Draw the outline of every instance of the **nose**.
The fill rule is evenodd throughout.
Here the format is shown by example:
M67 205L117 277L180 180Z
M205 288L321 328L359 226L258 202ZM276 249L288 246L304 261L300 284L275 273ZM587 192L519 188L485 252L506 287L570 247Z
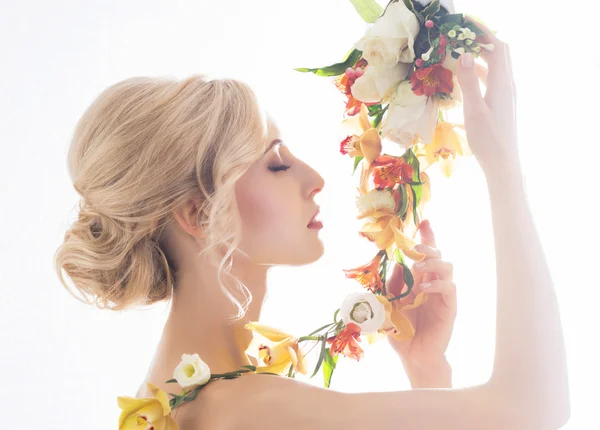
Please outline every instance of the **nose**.
M324 186L324 180L322 176L317 172L313 169L311 167L311 171L312 175L310 176L310 180L308 188L310 192L309 194L309 198L313 198L316 194L322 190Z

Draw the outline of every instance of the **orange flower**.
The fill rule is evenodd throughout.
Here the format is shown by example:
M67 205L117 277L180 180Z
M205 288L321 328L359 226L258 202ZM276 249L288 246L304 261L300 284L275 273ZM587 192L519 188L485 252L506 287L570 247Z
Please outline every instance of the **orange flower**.
M358 343L361 340L360 337L361 328L356 324L349 322L345 328L341 330L338 334L327 339L327 343L331 345L330 352L331 356L335 358L335 355L340 354L358 361L364 356L364 352Z
M403 232L405 230L403 221L393 210L386 208L368 211L358 216L358 219L370 217L371 221L366 222L359 234L374 243L381 250L385 249L390 259L393 259L393 244L404 253L403 254L415 261L420 261L425 258L425 254L415 251L414 247L417 243Z
M415 334L415 329L408 317L401 312L416 308L424 304L428 299L427 293L421 292L415 298L412 303L401 303L401 300L395 300L391 302L388 300L394 296L388 293L386 296L378 295L376 297L384 306L386 313L386 318L380 329L375 332L364 336L370 345L388 335L392 336L397 340L408 340L413 338Z
M443 121L439 121L434 132L432 143L425 145L420 145L415 153L421 165L423 171L436 162L440 161L440 168L445 176L449 178L453 171L455 159L457 154L463 156L472 155L465 137L458 133L458 129L464 129L464 126L458 125Z
M452 71L444 68L440 63L438 63L426 68L418 68L412 75L410 79L413 91L415 95L424 95L428 97L432 96L437 93L445 93L449 95L452 93L454 84Z
M372 162L374 183L377 188L383 188L388 187L393 188L397 183L404 182L402 183L411 182L414 172L413 168L404 158L385 155L381 155Z
M355 279L365 288L374 293L380 292L383 288L383 284L379 274L379 265L384 254L378 253L371 262L357 268L348 270L344 269L345 274L347 278Z
M333 80L334 84L342 93L348 97L345 109L345 113L350 116L353 116L359 113L363 103L367 106L378 104L378 102L374 102L364 103L356 98L352 95L351 88L357 78L356 77L350 78L344 73ZM364 58L360 58L352 69L361 68L364 70L368 63Z
M340 143L340 153L347 154L351 157L359 156L363 156L369 164L380 155L382 148L381 138L377 129L372 127L368 117L368 109L364 104L360 108L360 114L358 118L348 118L342 122L342 129L351 133Z

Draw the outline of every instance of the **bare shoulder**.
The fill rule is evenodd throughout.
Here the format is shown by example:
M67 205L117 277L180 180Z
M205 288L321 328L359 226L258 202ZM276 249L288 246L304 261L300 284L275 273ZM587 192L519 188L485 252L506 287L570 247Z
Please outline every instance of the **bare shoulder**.
M197 398L193 403L193 424L182 425L181 430L197 430L208 428L219 430L256 430L279 429L298 430L310 428L347 430L373 427L382 430L430 430L442 428L446 430L480 429L499 430L524 428L520 411L508 397L503 396L486 384L457 389L424 389L388 392L345 393L308 384L298 380L266 374L249 374L238 379L214 381L201 390Z

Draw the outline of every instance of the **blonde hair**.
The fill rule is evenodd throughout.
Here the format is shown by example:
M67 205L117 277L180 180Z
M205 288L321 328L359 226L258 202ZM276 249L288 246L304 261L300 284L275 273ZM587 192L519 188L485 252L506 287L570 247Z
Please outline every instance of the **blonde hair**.
M251 164L260 158L266 149L267 123L254 92L245 83L231 79L208 80L205 75L193 75L182 80L160 77L132 77L106 88L87 109L76 124L68 156L68 166L74 187L81 196L78 218L65 234L64 241L55 253L55 267L62 284L74 296L61 274L64 270L86 302L102 309L120 310L141 304L146 305L173 298L176 283L172 262L161 244L161 235L166 224L172 220L171 210L191 197L200 197L202 202L197 222L205 228L207 246L201 253L209 253L211 262L217 267L220 287L238 309L237 318L244 316L252 297L247 287L231 273L232 255L240 240L240 223L235 196L235 184ZM223 283L223 277L232 278L246 299L243 305Z

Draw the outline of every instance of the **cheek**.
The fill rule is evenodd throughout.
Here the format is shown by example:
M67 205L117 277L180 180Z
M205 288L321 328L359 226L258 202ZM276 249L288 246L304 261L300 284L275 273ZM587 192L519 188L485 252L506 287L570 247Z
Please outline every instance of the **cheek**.
M259 181L241 180L236 190L237 203L242 221L243 231L247 237L251 237L255 238L269 231L278 230L285 222L290 220L290 214L284 212L290 209L290 203L285 201L285 192L283 194L276 189L270 189L264 184Z

